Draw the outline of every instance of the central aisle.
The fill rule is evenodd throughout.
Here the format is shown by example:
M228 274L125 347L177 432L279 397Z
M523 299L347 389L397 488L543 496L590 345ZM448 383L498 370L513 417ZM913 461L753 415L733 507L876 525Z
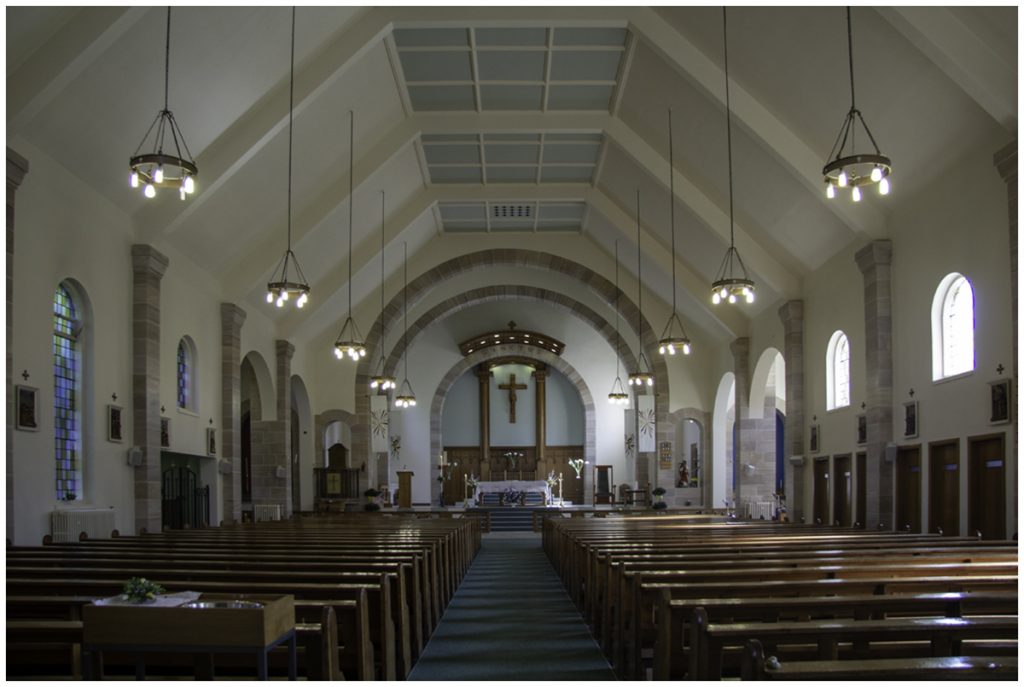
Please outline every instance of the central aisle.
M548 680L613 681L615 676L544 554L539 534L492 534L484 536L481 549L408 679L413 680L511 680L534 681Z

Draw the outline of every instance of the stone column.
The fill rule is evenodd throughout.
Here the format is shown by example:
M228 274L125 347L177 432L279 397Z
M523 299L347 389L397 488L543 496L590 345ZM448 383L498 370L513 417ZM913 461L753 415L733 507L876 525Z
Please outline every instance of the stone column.
M138 533L144 528L152 534L162 530L161 507L160 384L160 290L162 277L169 264L168 258L149 245L136 243L132 248L133 288L133 360L132 364L133 432L135 443L143 452L143 464L135 469L135 528Z
M867 479L865 524L868 529L874 529L880 524L891 530L894 521L893 496L894 465L885 461L885 448L893 438L892 386L893 382L891 280L892 245L890 239L874 240L856 253L856 260L864 279L866 367L866 410L867 426L866 467Z
M804 340L803 300L791 300L784 304L778 311L784 330L784 355L786 371L786 407L784 448L786 501L790 520L797 523L804 516L805 480L803 463L795 464L790 459L795 456L804 457L804 366L803 362Z
M1017 140L995 153L994 163L1007 186L1008 197L1011 282L1012 308L1012 356L1013 390L1019 390L1018 381L1018 261L1017 257L1018 243L1018 207ZM1019 421L1015 419L1013 426L1013 456L1019 456ZM1012 520L1016 523L1016 513L1018 501L1018 484L1015 480L1013 504L1014 512Z
M13 451L14 413L12 373L13 305L13 269L15 213L15 195L29 169L28 161L8 147L7 152L7 183L6 206L7 223L6 300L6 386L7 390L6 479L6 534L8 541L13 542L15 517L14 508L14 455Z
M291 372L290 365L295 349L294 345L285 340L277 340L275 343L276 357L277 389L277 419L281 426L283 445L280 460L275 467L275 478L277 482L283 484L284 494L280 502L284 504L284 517L290 517L293 510L291 482L292 478L291 434ZM284 481L277 477L276 470L278 466L284 467Z
M746 514L741 502L751 499L750 490L745 483L749 480L742 467L748 464L756 465L754 457L755 451L754 434L749 426L749 407L750 385L749 354L750 340L746 337L731 341L730 348L734 361L735 389L735 419L737 427L735 434L735 461L732 468L738 473L737 484L737 491L734 495L738 515ZM725 431L730 432L731 428L727 427Z
M536 409L535 431L536 435L536 452L538 471L545 458L546 434L546 378L548 373L546 367L540 366L532 373L535 379ZM543 475L537 474L538 479L546 478L547 472Z
M476 372L479 383L480 431L481 475L482 479L487 480L491 478L489 467L489 393L491 374L490 370L485 363L477 367Z
M221 303L221 337L222 341L221 358L221 419L222 423L221 440L222 460L231 463L231 473L222 476L222 518L225 523L238 522L241 518L240 415L241 398L241 328L246 318L246 312L233 303Z

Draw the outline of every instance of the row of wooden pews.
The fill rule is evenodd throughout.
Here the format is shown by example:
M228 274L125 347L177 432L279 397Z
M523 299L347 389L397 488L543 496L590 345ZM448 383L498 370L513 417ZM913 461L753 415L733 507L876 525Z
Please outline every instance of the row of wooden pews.
M295 598L296 627L305 677L315 679L399 680L406 678L474 557L482 539L478 519L424 519L413 516L353 513L244 525L30 547L7 547L7 675L31 677L76 677L81 675L82 608L93 599L117 595L130 577L145 577L163 586L168 592L189 591L253 598L270 595L291 595ZM271 668L281 673L288 657L285 648L271 653ZM229 656L216 657L218 674L238 663ZM174 660L161 656L159 665L173 669ZM56 675L45 674L56 666Z
M908 676L918 664L921 675L968 679L1016 677L1017 642L1017 542L864 531L692 515L627 515L592 519L547 518L543 524L545 550L620 679L797 679L802 665L812 680L835 670L836 679L848 679L860 669L869 680L877 660Z

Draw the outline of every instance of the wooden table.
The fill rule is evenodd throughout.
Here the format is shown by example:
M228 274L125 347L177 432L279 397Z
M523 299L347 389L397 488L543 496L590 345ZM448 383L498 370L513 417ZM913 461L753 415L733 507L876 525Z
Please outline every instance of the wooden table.
M136 654L136 679L145 679L144 653L189 653L208 656L208 667L212 674L212 655L218 653L252 653L257 659L257 679L268 680L268 654L274 648L287 642L289 648L289 680L297 680L297 647L295 625L294 596L260 596L220 594L203 594L199 601L256 601L263 605L257 608L218 608L148 607L144 605L90 605L83 608L83 650L84 680L102 679L103 651L116 651Z

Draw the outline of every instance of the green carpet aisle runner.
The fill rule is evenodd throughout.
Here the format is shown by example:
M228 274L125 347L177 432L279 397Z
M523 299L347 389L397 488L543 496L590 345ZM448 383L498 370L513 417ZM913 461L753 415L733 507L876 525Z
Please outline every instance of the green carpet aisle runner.
M525 681L570 680L615 680L615 676L542 551L540 537L502 538L485 535L481 549L411 674L409 680L510 680Z

